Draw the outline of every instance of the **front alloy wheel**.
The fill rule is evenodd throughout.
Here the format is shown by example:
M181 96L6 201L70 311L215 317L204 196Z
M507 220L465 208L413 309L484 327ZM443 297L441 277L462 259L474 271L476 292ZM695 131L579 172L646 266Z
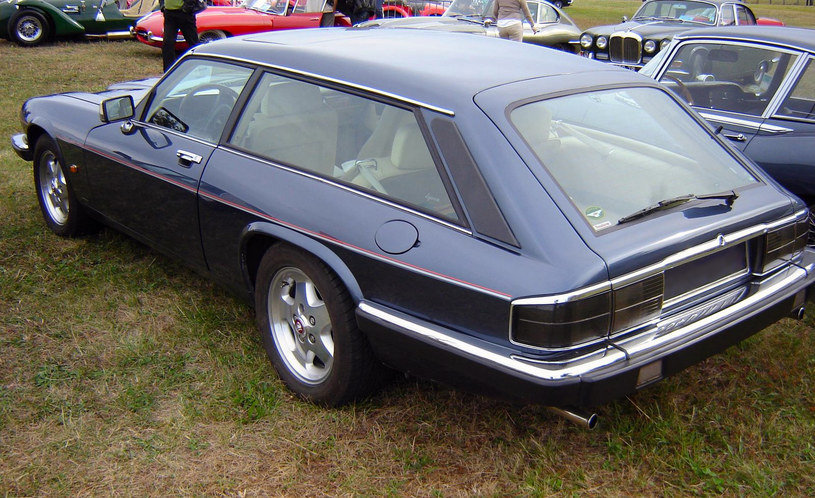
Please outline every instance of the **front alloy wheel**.
M70 178L66 175L60 152L55 142L48 135L44 135L37 140L34 151L34 181L40 208L46 223L53 232L61 236L70 237L84 233L94 226L77 200L70 183Z

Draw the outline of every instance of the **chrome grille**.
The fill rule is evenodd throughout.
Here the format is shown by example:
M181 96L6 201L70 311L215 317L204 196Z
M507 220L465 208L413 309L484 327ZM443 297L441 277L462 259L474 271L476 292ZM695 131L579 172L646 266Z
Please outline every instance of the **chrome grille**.
M642 47L642 37L636 33L626 32L618 32L611 35L609 39L609 57L611 62L623 64L639 64L641 61Z

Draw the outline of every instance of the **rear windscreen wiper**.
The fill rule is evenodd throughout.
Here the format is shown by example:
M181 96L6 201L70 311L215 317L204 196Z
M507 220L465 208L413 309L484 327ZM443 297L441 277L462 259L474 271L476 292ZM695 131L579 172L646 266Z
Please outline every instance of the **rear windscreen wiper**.
M645 216L657 211L667 209L692 200L718 199L722 199L729 208L738 197L737 193L731 190L719 193L714 193L698 195L692 194L683 195L663 200L639 210L629 215L620 218L617 223L622 224Z

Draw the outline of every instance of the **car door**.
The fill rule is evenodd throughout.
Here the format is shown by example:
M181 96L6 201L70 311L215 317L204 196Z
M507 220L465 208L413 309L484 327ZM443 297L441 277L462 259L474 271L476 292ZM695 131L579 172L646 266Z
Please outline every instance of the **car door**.
M171 253L199 266L203 264L197 213L197 191L200 178L209 157L216 147L227 120L253 70L249 67L203 59L188 58L179 65L159 83L149 95L147 105L138 106L142 113L138 118L124 123L111 123L92 130L86 140L86 172L93 191L89 204L125 231L164 251Z
M320 26L323 11L325 4L325 0L289 0L289 7L286 12L286 16L275 16L274 21L274 30L305 28L316 28Z
M801 61L802 70L792 73L800 75L789 84L782 87L771 114L763 123L760 130L745 148L745 153L760 165L777 180L794 193L800 196L810 205L815 203L815 57L810 56Z

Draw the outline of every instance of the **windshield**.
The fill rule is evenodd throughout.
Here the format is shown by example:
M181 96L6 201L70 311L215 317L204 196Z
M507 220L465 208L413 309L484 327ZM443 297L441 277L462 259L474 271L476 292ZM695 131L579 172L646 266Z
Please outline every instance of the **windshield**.
M635 15L633 19L668 19L712 25L716 23L716 6L707 2L692 1L652 0L642 5Z
M262 12L281 15L285 15L285 11L289 1L287 0L249 0L243 4L246 8Z
M491 17L493 9L493 0L454 0L450 5L443 15L447 17Z
M758 181L727 150L665 92L654 88L629 88L582 93L525 104L513 110L510 117L513 124L591 227L597 232L618 225L625 217L666 200L684 196L701 196L735 190Z

